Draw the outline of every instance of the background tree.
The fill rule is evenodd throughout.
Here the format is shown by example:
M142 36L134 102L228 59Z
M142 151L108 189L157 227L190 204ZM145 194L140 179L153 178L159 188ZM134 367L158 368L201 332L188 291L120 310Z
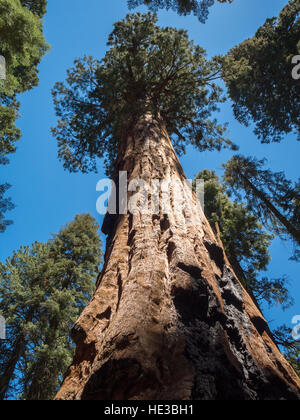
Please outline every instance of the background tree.
M181 15L187 15L192 13L197 16L200 22L204 23L208 17L209 13L209 8L215 4L215 0L128 0L128 4L129 8L134 8L140 5L144 4L148 6L152 11L156 12L160 8L171 9L175 11ZM217 0L218 2L223 3L230 3L234 0Z
M221 89L213 82L218 66L217 60L207 61L203 50L189 41L186 31L156 27L157 17L150 13L127 16L125 20L116 23L108 43L110 47L101 63L91 59L79 60L69 72L66 84L58 84L54 90L55 103L59 121L54 133L58 140L60 155L67 169L87 171L96 167L96 157L108 156L116 173L126 171L128 185L139 179L149 187L154 180L171 180L169 187L172 197L169 212L161 207L158 212L122 211L114 215L107 214L102 229L108 235L104 268L98 280L96 293L75 324L73 337L77 345L75 359L56 398L62 400L119 400L258 399L297 398L300 391L299 378L280 353L272 337L266 321L245 290L226 264L222 248L218 245L208 222L202 214L176 205L182 201L186 179L172 145L181 152L188 142L203 150L210 150L232 145L224 136L224 129L212 117L221 98ZM138 203L145 202L148 195L138 191Z
M287 278L269 279L265 276L261 277L260 273L266 272L271 258L269 250L273 236L267 233L264 229L257 216L252 213L245 204L230 199L226 192L226 187L220 183L219 179L214 171L204 170L199 173L196 179L203 179L205 183L205 214L213 229L216 235L220 234L220 238L222 242L227 256L234 271L247 290L253 293L257 302L271 305L280 303L285 309L290 306L293 302L286 287ZM218 224L219 233L216 228L216 223Z
M292 58L300 53L300 20L299 16L300 6L300 0L290 0L287 6L283 9L278 18L268 19L263 26L259 28L254 37L243 42L228 52L223 64L223 77L226 83L229 95L233 102L234 113L239 122L248 125L252 119L255 124L255 134L265 143L280 141L285 135L292 132L296 133L298 139L300 139L299 132L300 119L299 83L292 78Z
M4 215L7 211L11 210L15 207L12 203L10 198L5 198L5 194L10 185L6 184L3 184L5 185L0 185L0 233L3 233L8 225L12 224L12 221L8 220L5 219Z
M298 248L300 244L300 232L299 228L300 214L300 185L299 181L294 183L286 178L283 172L275 173L264 168L265 160L260 161L255 158L247 158L237 155L230 160L225 166L225 172L224 179L229 189L239 198L244 197L247 202L249 209L267 226L276 234L282 237L290 237ZM296 259L299 251L296 251L295 257Z
M53 398L65 372L72 359L74 349L70 336L71 327L92 295L101 259L101 244L98 234L99 226L89 214L76 216L75 220L65 227L46 244L36 243L31 247L23 247L10 258L0 268L0 312L6 318L8 340L0 343L1 356L0 367L1 375L0 394L2 400L12 395L27 400L48 400Z
M20 0L21 4L26 8L41 18L46 14L47 0Z
M48 48L43 35L41 18L45 12L46 4L46 0L30 0L21 2L18 0L0 0L0 55L5 56L6 66L6 80L0 80L0 165L9 163L6 156L16 151L15 142L21 138L21 131L16 127L15 122L19 115L18 112L20 104L16 96L33 88L38 85L38 66L43 56ZM2 208L7 204L4 202L0 202ZM1 188L6 189L5 183Z
M283 325L273 332L276 340L278 344L284 348L284 354L287 359L291 364L300 378L300 340L292 339L292 330L285 325Z
M6 63L6 80L0 82L0 96L1 100L0 115L0 156L2 157L15 151L14 142L20 138L20 131L15 127L14 123L18 115L19 104L16 98L17 94L30 90L38 84L38 71L37 67L46 51L48 47L45 41L42 30L42 23L39 17L29 10L32 8L35 10L40 6L43 11L45 7L45 1L33 1L23 2L24 6L17 0L0 0L0 54L5 57Z

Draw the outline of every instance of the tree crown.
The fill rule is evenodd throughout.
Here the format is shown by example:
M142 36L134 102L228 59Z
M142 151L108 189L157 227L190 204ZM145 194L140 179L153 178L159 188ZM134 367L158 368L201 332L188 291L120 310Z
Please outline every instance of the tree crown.
M173 10L181 15L188 15L192 13L197 16L200 22L205 23L208 17L209 13L209 8L215 4L215 0L128 0L128 4L129 8L133 8L143 4L147 5L150 9L155 12L161 8L169 9ZM217 0L218 2L223 3L230 3L234 0Z
M110 166L114 160L123 132L142 115L149 111L163 120L170 135L177 152L184 152L186 143L191 143L201 150L220 149L224 146L234 147L224 136L225 127L218 124L211 116L218 108L218 103L222 101L221 89L213 83L214 75L218 70L217 60L207 61L204 50L189 40L186 31L168 27L162 28L156 25L157 17L153 13L139 14L127 15L126 19L116 23L108 42L109 49L101 62L86 57L82 60L76 60L74 68L68 71L67 84L57 83L53 92L57 115L59 116L58 126L52 131L58 140L59 156L64 162L64 166L71 171L86 171L95 169L95 158L107 156Z
M243 42L228 53L224 60L223 75L228 88L229 95L233 101L233 110L238 121L246 125L252 120L255 125L255 133L264 143L279 142L287 133L295 132L300 140L299 132L300 120L299 81L294 80L292 76L292 58L300 53L300 0L290 0L287 6L283 9L278 18L267 19L264 25L258 29L254 37Z
M0 314L5 317L7 325L7 341L0 341L0 387L6 381L5 374L10 363L14 363L13 354L18 351L16 368L10 377L10 390L15 398L18 393L22 394L22 398L35 400L40 399L51 399L55 394L60 383L62 376L71 362L74 348L70 335L71 328L81 312L90 299L95 287L95 280L98 274L102 258L101 243L98 233L99 226L93 217L88 214L83 214L75 217L73 221L64 227L46 243L35 242L32 246L22 247L3 263L0 263ZM22 348L18 350L18 341L22 342Z
M19 140L21 135L20 131L14 124L18 116L19 103L16 99L16 95L31 89L38 85L38 71L37 67L48 48L43 35L42 26L40 15L45 9L46 2L42 0L23 1L21 4L19 0L0 0L0 55L5 56L6 66L6 79L0 82L0 158L3 164L3 156L15 152L15 141ZM36 12L39 6L41 6L40 13Z
M40 17L42 17L45 15L46 11L47 4L47 0L20 0L21 4L33 13Z
M15 207L12 203L10 198L6 198L4 197L6 192L9 188L10 186L7 184L2 184L4 185L0 185L0 233L2 233L6 230L7 226L11 225L13 221L7 220L6 220L4 215L7 211L11 210Z
M230 192L240 199L244 197L248 204L248 207L264 224L268 228L283 239L292 239L294 243L294 255L292 259L296 260L300 260L300 253L299 249L300 237L299 225L300 219L300 181L294 183L286 178L284 172L273 172L265 168L265 164L266 160L259 160L253 158L236 155L225 166L224 180Z

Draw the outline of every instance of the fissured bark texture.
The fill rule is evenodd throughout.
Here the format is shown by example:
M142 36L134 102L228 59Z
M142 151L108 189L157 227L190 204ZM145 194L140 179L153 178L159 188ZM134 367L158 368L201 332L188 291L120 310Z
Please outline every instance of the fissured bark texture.
M76 355L56 399L61 400L259 400L300 399L300 380L281 354L274 342L264 317L242 286L226 262L222 248L218 244L208 223L202 213L192 219L183 211L172 211L167 214L156 215L146 214L106 216L103 229L108 235L104 269L99 278L95 295L80 317L73 330L73 337L77 345ZM163 125L147 114L128 134L119 155L116 169L128 172L128 180L139 178L149 182L153 179L174 179L184 183L185 176ZM174 189L171 195L173 205L179 197Z

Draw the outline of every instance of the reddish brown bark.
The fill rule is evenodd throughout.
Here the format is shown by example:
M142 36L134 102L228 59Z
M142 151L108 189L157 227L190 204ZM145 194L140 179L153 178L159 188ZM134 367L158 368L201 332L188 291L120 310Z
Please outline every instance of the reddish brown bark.
M74 361L57 396L57 400L206 400L229 399L297 399L300 394L300 380L274 344L265 319L225 262L223 251L218 244L206 219L196 218L192 223L184 212L177 212L166 215L134 215L129 214L106 218L104 229L108 234L105 264L94 297L82 314L74 328L73 335L77 345ZM149 115L141 119L128 135L119 156L117 170L128 171L129 179L141 178L147 181L175 177L183 183L185 176L164 127ZM176 192L172 191L172 199L176 201Z

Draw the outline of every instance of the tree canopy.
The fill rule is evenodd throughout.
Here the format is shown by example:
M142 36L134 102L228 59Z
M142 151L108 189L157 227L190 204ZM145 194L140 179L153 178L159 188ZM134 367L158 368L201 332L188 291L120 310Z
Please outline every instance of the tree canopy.
M20 0L20 1L22 5L33 13L40 17L40 18L44 16L46 12L47 2L47 0Z
M0 158L15 151L15 143L21 136L20 130L14 125L18 115L19 104L17 100L16 95L31 89L38 85L38 71L37 67L48 48L43 35L41 19L35 13L39 5L44 14L45 1L25 1L21 4L19 0L0 0L0 54L5 58L6 64L6 80L0 81Z
M278 142L289 133L295 133L300 141L299 129L300 119L299 82L293 79L292 74L293 65L292 58L300 53L300 0L290 0L287 6L283 9L278 18L267 19L264 25L258 29L254 37L243 42L231 50L224 59L223 68L223 77L226 83L229 95L233 102L234 113L239 122L248 125L252 121L255 125L255 133L263 143Z
M147 5L150 9L155 12L161 8L170 9L175 11L181 15L187 15L192 13L197 16L200 22L205 23L208 17L209 13L209 8L215 4L215 0L128 0L128 4L129 8L133 8L143 4ZM234 0L216 0L220 3L230 3Z
M32 400L45 400L52 399L72 359L74 348L70 335L71 328L93 293L101 259L101 244L98 234L99 225L88 213L78 216L50 240L46 243L35 242L31 247L20 247L4 264L0 264L0 313L7 321L7 340L0 342L1 359L0 364L0 399L7 398L12 394L15 398L19 393L21 399Z
M48 48L43 35L41 17L46 13L46 0L0 0L0 55L5 58L5 72L6 76L5 80L0 80L0 165L5 165L9 163L7 155L16 152L16 147L15 143L20 139L21 135L20 129L16 127L15 123L19 115L18 111L20 105L17 99L17 95L33 88L38 85L38 69L37 67ZM4 231L6 226L12 222L4 222L3 216L4 212L12 208L11 200L3 198L3 194L9 188L8 184L4 184L0 186L0 232Z
M224 146L234 148L233 144L225 136L225 127L216 122L214 115L223 99L221 89L213 81L218 65L217 60L208 61L202 48L193 44L189 39L186 31L168 27L162 28L156 25L157 15L150 13L145 14L127 15L126 19L116 23L108 42L109 49L103 60L97 61L90 57L75 61L75 67L68 71L67 84L57 83L53 92L56 110L59 119L58 124L53 133L58 140L59 156L64 163L64 167L70 170L87 172L96 168L96 158L106 156L109 167L114 161L123 134L143 114L149 112L163 120L177 152L184 153L186 144L190 143L202 151L220 149Z

